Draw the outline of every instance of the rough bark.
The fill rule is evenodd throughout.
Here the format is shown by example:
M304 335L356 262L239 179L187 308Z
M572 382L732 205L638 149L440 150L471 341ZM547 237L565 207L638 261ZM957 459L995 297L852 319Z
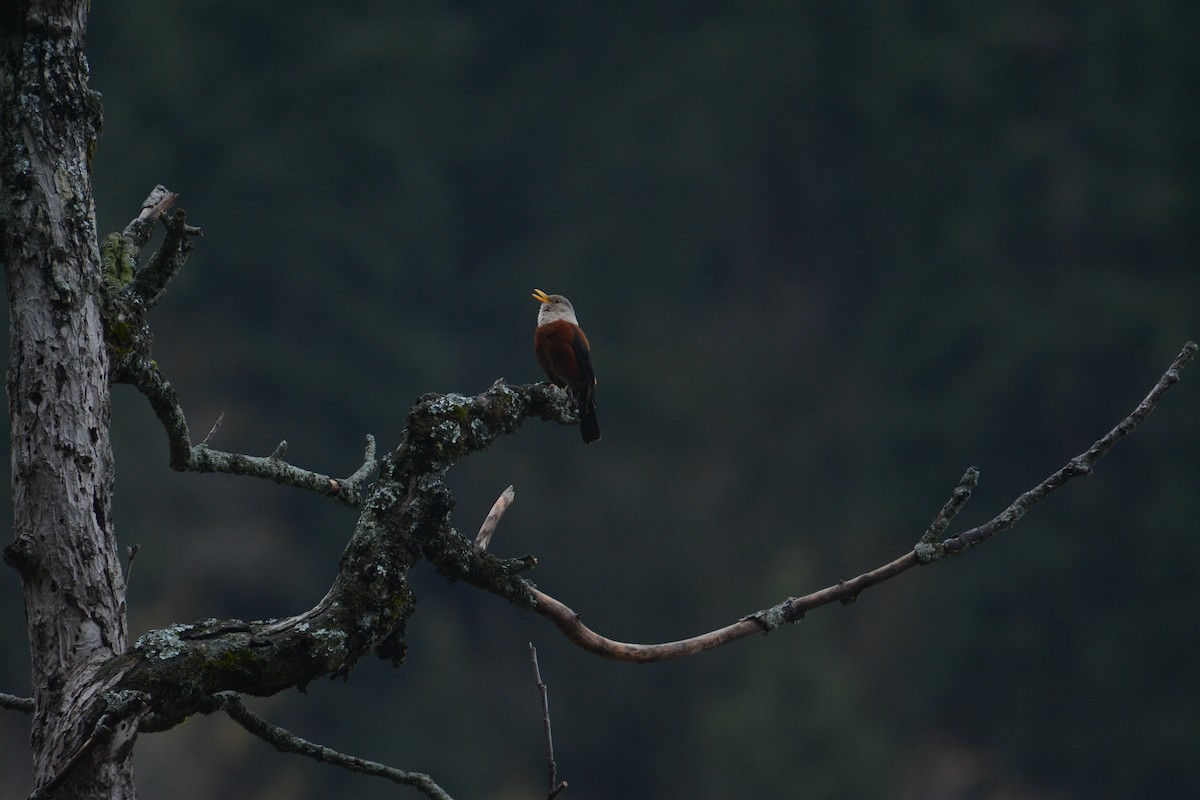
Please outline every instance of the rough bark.
M0 14L0 230L10 306L10 351L7 383L10 415L14 538L4 557L21 575L25 597L36 707L32 734L35 780L40 787L54 780L88 740L96 741L96 721L86 717L104 683L95 681L96 668L125 649L124 585L110 511L114 467L109 437L109 369L100 304L101 277L89 164L102 125L99 104L87 86L88 70L84 49L86 2L6 2ZM87 757L77 760L62 796L117 798L134 797L128 737L104 735L105 747L87 748Z

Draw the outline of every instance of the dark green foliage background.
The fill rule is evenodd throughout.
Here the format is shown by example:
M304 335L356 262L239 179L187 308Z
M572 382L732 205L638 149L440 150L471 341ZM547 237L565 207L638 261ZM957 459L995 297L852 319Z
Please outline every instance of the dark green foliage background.
M492 549L541 559L534 578L608 636L635 641L678 639L885 562L912 545L969 464L984 474L962 524L978 524L1090 443L1136 405L1186 339L1200 336L1197 6L1193 2L1097 3L309 3L95 3L89 24L93 86L103 93L107 125L94 167L100 233L123 227L156 182L169 185L206 236L155 314L156 357L180 390L197 439L225 412L215 446L265 455L284 437L294 463L343 475L356 468L365 432L392 448L415 396L541 378L531 352L535 286L572 297L594 345L604 441L584 449L575 431L537 423L454 471L457 525L470 534L506 484L518 494ZM252 703L266 717L333 747L432 775L457 798L535 798L544 780L540 714L525 643L535 642L550 689L560 767L571 798L1181 798L1198 796L1200 427L1198 371L1100 467L981 550L870 590L854 607L822 609L797 627L678 664L639 666L603 662L567 645L545 621L421 569L406 667L364 662L348 680ZM355 517L325 500L245 478L170 473L163 434L141 397L121 386L113 398L120 544L141 544L130 587L131 633L206 616L272 617L307 609L324 593ZM409 797L407 790L280 755L219 716L139 741L136 765L147 798ZM8 570L0 581L0 691L29 691L19 580ZM0 713L0 795L29 791L26 718Z

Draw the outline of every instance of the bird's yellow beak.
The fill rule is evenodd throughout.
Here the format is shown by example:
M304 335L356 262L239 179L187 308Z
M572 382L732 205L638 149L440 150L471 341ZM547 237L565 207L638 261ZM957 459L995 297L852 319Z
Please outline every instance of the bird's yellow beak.
M541 289L535 289L531 295L541 303L549 303L550 299L548 295Z

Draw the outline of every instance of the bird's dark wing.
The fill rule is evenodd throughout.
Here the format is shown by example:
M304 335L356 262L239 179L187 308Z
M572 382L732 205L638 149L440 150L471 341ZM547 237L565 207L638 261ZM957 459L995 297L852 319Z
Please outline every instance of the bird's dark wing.
M584 442L589 444L601 438L596 412L595 391L596 378L590 354L590 347L586 337L582 330L577 328L577 332L572 342L579 373L580 383L574 388L578 398L581 436Z
M590 354L590 347L586 336L580 328L576 327L576 331L572 344L579 371L579 376L583 384L590 386L597 382L593 365Z

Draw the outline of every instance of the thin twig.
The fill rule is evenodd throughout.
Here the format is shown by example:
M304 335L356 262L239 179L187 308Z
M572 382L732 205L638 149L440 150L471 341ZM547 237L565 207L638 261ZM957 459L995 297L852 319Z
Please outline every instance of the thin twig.
M126 559L125 586L126 595L130 582L132 565L140 549L140 544L136 543L126 548L127 561Z
M543 716L543 724L545 737L548 774L548 789L547 800L552 800L568 786L567 781L558 781L556 761L554 755L550 713L548 705L548 690L541 676L536 647L530 641L529 646L531 660L535 674L536 684L540 694Z
M262 739L280 751L298 754L351 771L384 778L398 784L410 786L437 800L452 800L450 796L426 774L401 770L375 762L342 753L309 741L263 719L247 709L240 696L234 692L222 692L213 696L217 706L222 709L236 722L252 734Z
M27 713L31 713L35 711L36 705L34 698L30 697L29 698L21 697L4 693L0 693L0 708L21 711Z
M535 611L552 621L568 639L585 650L610 659L634 662L654 662L683 658L764 631L769 632L785 622L797 622L808 611L835 601L852 602L863 591L923 563L916 548L871 571L800 597L789 598L773 607L753 613L728 626L684 640L658 644L633 644L608 639L587 628L574 611L556 599L534 588ZM1096 462L1110 451L1120 439L1134 431L1154 409L1167 390L1179 380L1180 372L1196 355L1199 346L1189 341L1141 403L1109 432L1081 454L1012 502L1003 512L987 522L939 542L935 546L948 554L958 554L1013 526L1030 508L1075 477L1090 474ZM952 516L966 499L965 493L975 478L969 469L951 499L935 521L948 512Z
M513 486L509 485L497 499L485 519L474 541L475 546L481 550L486 550L495 531L503 515L515 498L515 491Z
M217 432L223 421L225 413L221 412L208 433L200 443L207 446Z

